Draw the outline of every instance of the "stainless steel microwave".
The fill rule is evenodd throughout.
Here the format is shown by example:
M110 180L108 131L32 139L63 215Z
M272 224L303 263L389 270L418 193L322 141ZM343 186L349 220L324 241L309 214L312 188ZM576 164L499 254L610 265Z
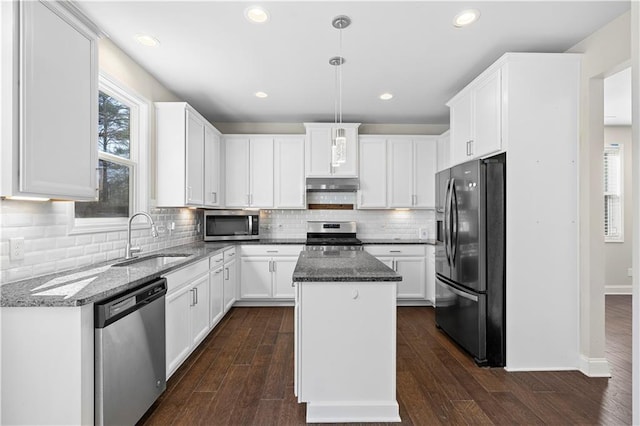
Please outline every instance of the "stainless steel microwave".
M204 241L211 241L240 240L252 240L259 239L259 211L230 210L205 210L204 215Z

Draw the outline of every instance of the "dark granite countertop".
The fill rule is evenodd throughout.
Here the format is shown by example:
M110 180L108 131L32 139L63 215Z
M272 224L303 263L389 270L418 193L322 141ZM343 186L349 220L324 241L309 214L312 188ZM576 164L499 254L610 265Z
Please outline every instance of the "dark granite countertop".
M362 243L366 245L374 245L411 244L411 245L415 244L419 245L421 244L432 245L436 245L436 239L361 239Z
M402 277L393 270L365 251L353 250L355 251L302 251L299 257L293 275L293 282L365 282L388 281L401 281Z
M134 263L126 266L113 266L124 259L119 259L72 270L5 284L0 287L0 307L42 307L81 306L105 299L111 296L122 292L164 275L168 272L205 258L236 244L233 243L211 243L197 242L194 243L141 254L141 258L158 254L184 254L188 256L162 266L151 265L147 262Z

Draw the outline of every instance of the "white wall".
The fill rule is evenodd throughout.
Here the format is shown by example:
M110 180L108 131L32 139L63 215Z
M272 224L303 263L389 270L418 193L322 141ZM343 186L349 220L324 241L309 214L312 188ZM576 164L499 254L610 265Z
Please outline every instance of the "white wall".
M605 126L604 131L604 146L617 142L622 148L623 157L622 161L624 174L623 181L623 223L624 229L623 242L605 242L605 294L631 294L632 286L632 278L627 274L627 270L632 267L632 248L633 222L632 211L633 204L632 181L632 131L631 126Z
M640 284L640 247L640 125L640 2L632 2L631 10L632 18L632 29L631 33L632 45L632 111L633 176L634 185L632 190L634 199L633 206L633 253L636 253L633 257L633 294L632 299L633 315L632 324L634 324L633 331L632 351L633 355L632 364L632 423L636 425L640 424L640 326Z
M587 375L609 375L609 369L605 357L604 296L604 241L602 197L603 189L602 156L602 143L604 136L604 126L603 121L604 111L603 78L627 66L631 56L630 12L626 12L567 51L577 53L583 53L581 77L581 94L579 162L579 231L580 315L580 340L581 370Z

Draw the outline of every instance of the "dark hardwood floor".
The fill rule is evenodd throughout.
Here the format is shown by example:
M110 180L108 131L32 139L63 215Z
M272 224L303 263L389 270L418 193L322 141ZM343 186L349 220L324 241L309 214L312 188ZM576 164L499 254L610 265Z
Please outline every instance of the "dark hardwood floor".
M509 373L501 369L478 368L472 360L435 328L433 308L398 307L397 364L397 395L402 423L408 425L467 424L595 424L618 425L631 424L631 296L608 296L606 304L607 356L612 365L612 378L589 378L578 372L529 372ZM169 381L165 392L139 423L146 425L225 425L296 425L305 423L305 405L297 403L293 393L293 308L234 308Z

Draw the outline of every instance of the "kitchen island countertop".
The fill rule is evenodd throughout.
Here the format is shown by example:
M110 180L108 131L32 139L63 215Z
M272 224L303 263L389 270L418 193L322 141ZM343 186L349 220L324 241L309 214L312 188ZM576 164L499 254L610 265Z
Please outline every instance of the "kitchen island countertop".
M402 277L393 270L365 251L358 250L350 251L303 251L300 255L293 274L293 282L363 282L386 281L401 281Z

